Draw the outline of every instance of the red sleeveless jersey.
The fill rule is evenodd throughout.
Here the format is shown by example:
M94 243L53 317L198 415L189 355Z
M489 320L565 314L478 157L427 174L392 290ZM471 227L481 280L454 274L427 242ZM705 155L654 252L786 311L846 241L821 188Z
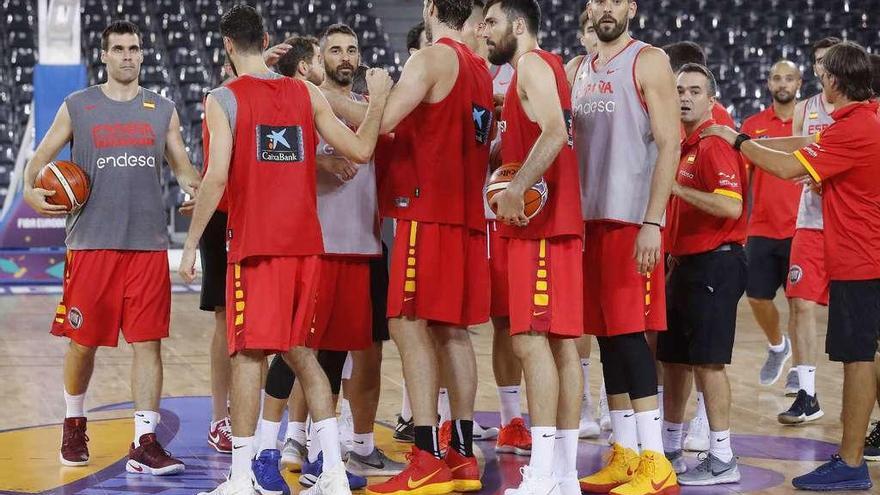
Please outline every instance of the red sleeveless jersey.
M439 103L420 103L396 128L389 173L381 183L380 206L382 216L400 219L464 226L474 230L485 231L485 220L483 204L483 188L487 171L493 121L493 90L492 79L484 61L465 45L443 37L435 43L451 47L456 52L458 63L458 77L450 93Z
M580 185L577 159L573 148L571 92L561 58L557 55L539 49L535 51L553 70L568 137L567 141L544 175L548 188L548 198L544 207L524 228L504 225L501 229L502 236L525 239L539 239L567 235L583 236ZM516 71L508 88L502 113L501 155L503 164L524 162L541 133L539 125L528 117L522 105L517 89L518 75Z
M208 127L207 122L204 118L201 124L202 128L203 160L202 177L207 173L209 161L210 141L210 133ZM228 209L228 202L225 190L217 206L216 210L220 212L226 213Z
M245 75L228 84L237 101L236 122L232 124L234 140L227 190L229 212L227 236L229 263L238 262L250 256L297 256L323 253L322 235L317 214L315 154L317 139L310 96L306 84L293 78L263 79Z

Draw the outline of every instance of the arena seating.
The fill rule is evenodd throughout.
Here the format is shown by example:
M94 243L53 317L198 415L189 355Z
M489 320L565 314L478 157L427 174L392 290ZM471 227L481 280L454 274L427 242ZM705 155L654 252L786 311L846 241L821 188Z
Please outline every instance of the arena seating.
M880 0L770 0L759 4L743 0L639 0L639 12L631 27L635 35L658 46L678 40L694 40L706 46L712 68L718 77L722 100L739 121L768 103L765 77L771 63L784 56L808 68L809 44L827 35L843 36L869 47L880 47ZM234 2L227 0L82 0L82 51L92 85L106 78L100 60L100 33L109 20L124 17L138 24L144 35L145 58L142 73L142 84L176 101L183 133L193 163L202 166L201 129L204 91L217 85L224 54L217 28L222 11ZM0 0L0 89L0 204L5 196L18 147L29 115L33 91L33 68L39 57L36 48L36 0ZM273 42L279 42L292 33L318 33L333 22L348 22L360 34L364 63L397 70L398 56L390 46L380 20L372 15L369 0L251 0L267 19ZM577 23L583 0L541 0L544 12L542 46L563 55L566 60L582 52L577 36ZM168 209L181 200L178 187L169 180ZM816 83L808 73L804 93L816 92Z

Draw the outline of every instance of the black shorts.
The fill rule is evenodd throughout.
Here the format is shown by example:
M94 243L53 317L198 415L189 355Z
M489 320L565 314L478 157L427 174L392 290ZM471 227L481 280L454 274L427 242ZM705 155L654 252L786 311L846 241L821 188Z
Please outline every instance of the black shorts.
M789 269L789 262L792 238L776 239L755 236L748 237L746 245L747 268L748 272L746 290L747 297L770 300L774 299L779 288L784 286L787 280Z
M736 329L737 306L746 286L746 258L741 245L724 245L726 250L679 257L667 280L667 332L658 332L657 359L663 362L694 365L705 364L730 364Z
M831 281L825 350L831 361L847 363L873 361L878 347L878 338L880 338L880 278L870 280L846 281Z
M217 308L225 308L226 279L227 263L226 238L227 214L217 210L208 223L200 240L199 246L203 277L200 300L200 310L213 312Z
M372 305L372 342L381 342L390 340L388 321L387 316L387 303L389 279L388 268L388 251L383 241L382 246L382 257L370 259L370 289Z

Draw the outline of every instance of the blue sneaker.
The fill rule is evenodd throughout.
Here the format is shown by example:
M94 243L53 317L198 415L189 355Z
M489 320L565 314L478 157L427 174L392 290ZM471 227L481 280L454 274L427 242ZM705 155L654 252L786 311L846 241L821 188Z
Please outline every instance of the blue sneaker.
M830 461L818 467L810 473L792 479L793 486L798 489L817 491L848 490L863 490L870 489L872 484L865 461L859 467L850 467L843 461L839 455L835 453Z
M309 487L314 486L323 471L323 452L320 452L315 462L309 462L307 455L304 460L299 481L302 486ZM367 485L367 480L363 477L355 475L346 470L346 473L351 491L363 488Z
M281 457L280 451L276 449L267 449L262 451L258 457L252 460L252 468L256 490L262 495L290 495L290 488L281 476L279 468L279 464Z

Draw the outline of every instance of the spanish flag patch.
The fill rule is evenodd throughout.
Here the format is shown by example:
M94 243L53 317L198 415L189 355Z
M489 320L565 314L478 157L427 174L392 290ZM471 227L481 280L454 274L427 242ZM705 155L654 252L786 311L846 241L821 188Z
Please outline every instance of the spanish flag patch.
M818 113L816 112L811 112L809 115L809 119L817 119L818 117Z
M153 110L156 106L154 101L148 100L144 99L146 100L143 100L143 106L144 108Z
M687 162L688 164L692 164L695 162L696 156L697 155L690 155L689 157L688 155Z

